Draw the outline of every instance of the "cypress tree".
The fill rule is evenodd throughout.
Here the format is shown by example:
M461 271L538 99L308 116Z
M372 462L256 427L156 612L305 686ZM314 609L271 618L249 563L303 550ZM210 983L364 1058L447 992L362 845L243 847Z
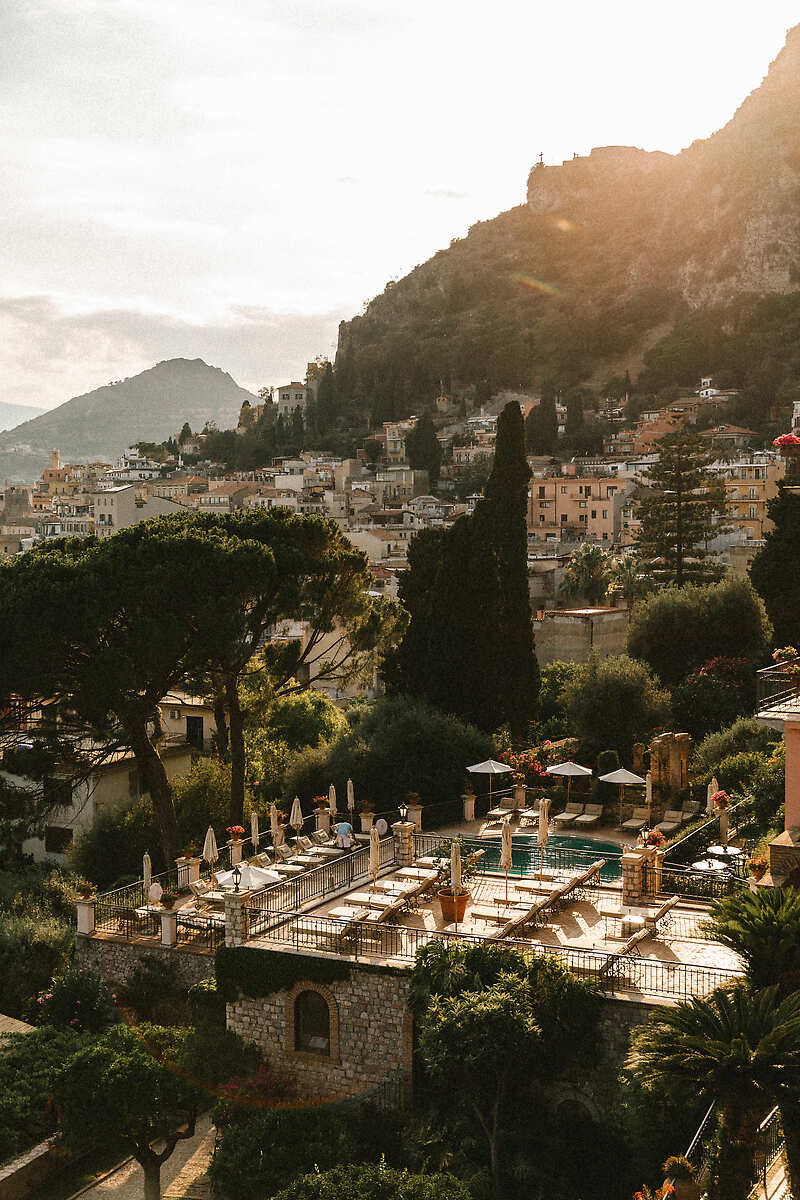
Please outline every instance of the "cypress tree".
M428 471L430 490L435 490L438 481L441 458L441 449L430 413L426 410L419 418L415 426L406 436L406 451L410 466L415 469Z
M800 495L788 489L781 481L778 486L778 494L768 503L768 515L774 527L766 534L763 547L757 552L750 569L751 582L764 601L768 616L774 628L774 641L777 646L800 645Z

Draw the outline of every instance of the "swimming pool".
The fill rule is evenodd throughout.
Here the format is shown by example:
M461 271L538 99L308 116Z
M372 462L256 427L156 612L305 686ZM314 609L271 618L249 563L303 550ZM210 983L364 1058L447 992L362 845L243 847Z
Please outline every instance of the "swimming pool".
M550 836L542 857L536 835L515 835L512 840L512 874L522 875L535 874L540 868L584 870L600 857L606 860L600 876L606 883L620 879L622 847L618 844L576 835L556 834ZM481 861L481 869L491 872L499 871L500 839L484 839L472 842L476 848L481 847L485 852Z

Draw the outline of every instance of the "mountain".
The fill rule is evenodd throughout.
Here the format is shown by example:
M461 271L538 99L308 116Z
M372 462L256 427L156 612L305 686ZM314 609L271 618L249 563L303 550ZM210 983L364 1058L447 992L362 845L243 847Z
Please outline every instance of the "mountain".
M18 405L0 401L0 431L11 429L23 422L28 421L42 414L46 410L30 406Z
M243 400L257 403L257 397L238 386L229 374L200 360L175 359L164 361L135 376L70 399L57 408L0 434L0 479L30 482L39 476L53 448L61 449L63 461L114 457L137 440L160 441L180 430L186 420L195 431L211 420L221 428L235 427Z
M339 391L371 399L373 419L401 416L445 381L455 388L489 380L494 387L531 386L550 376L566 387L584 381L598 383L614 372L640 372L648 350L696 313L716 313L710 333L731 332L731 320L752 320L741 308L764 296L797 297L786 304L800 311L800 26L794 27L760 87L746 99L726 126L675 155L610 145L556 166L536 164L529 175L526 203L479 224L371 301L363 314L341 325L336 366ZM800 336L790 355L779 348L800 387ZM694 375L671 382L694 383ZM718 369L707 361L702 370Z

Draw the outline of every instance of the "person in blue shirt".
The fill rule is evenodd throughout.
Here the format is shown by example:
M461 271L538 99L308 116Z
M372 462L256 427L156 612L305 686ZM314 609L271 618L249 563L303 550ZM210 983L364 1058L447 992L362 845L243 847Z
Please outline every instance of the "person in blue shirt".
M335 830L337 845L343 849L351 849L354 843L354 834L353 827L348 820L342 820L337 825Z

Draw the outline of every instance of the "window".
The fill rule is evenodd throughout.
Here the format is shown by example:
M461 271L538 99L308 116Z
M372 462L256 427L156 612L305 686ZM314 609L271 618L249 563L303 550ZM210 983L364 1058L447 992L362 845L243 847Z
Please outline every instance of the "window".
M562 486L560 489L560 493L563 495L566 495L568 490L566 486Z
M69 850L73 841L73 831L71 828L55 826L46 826L45 831L45 852L49 854L66 854Z
M562 513L560 517L560 520L562 524L566 524L567 522L567 514L563 513Z
M594 510L591 510L591 516L594 521L597 517L597 510L592 509Z
M585 514L581 514L579 518L579 521L584 524L587 523L587 515Z
M541 500L545 497L546 491L544 486L538 486L538 496Z
M757 513L757 505L750 505L749 514L751 519L757 519L758 514Z
M602 510L602 515L603 519L608 519L608 511L609 510L606 509Z
M319 991L306 990L299 993L294 1003L295 1050L322 1055L330 1056L330 1011L327 1001Z
M754 500L758 498L758 492L756 488L752 487L749 490L749 499Z

